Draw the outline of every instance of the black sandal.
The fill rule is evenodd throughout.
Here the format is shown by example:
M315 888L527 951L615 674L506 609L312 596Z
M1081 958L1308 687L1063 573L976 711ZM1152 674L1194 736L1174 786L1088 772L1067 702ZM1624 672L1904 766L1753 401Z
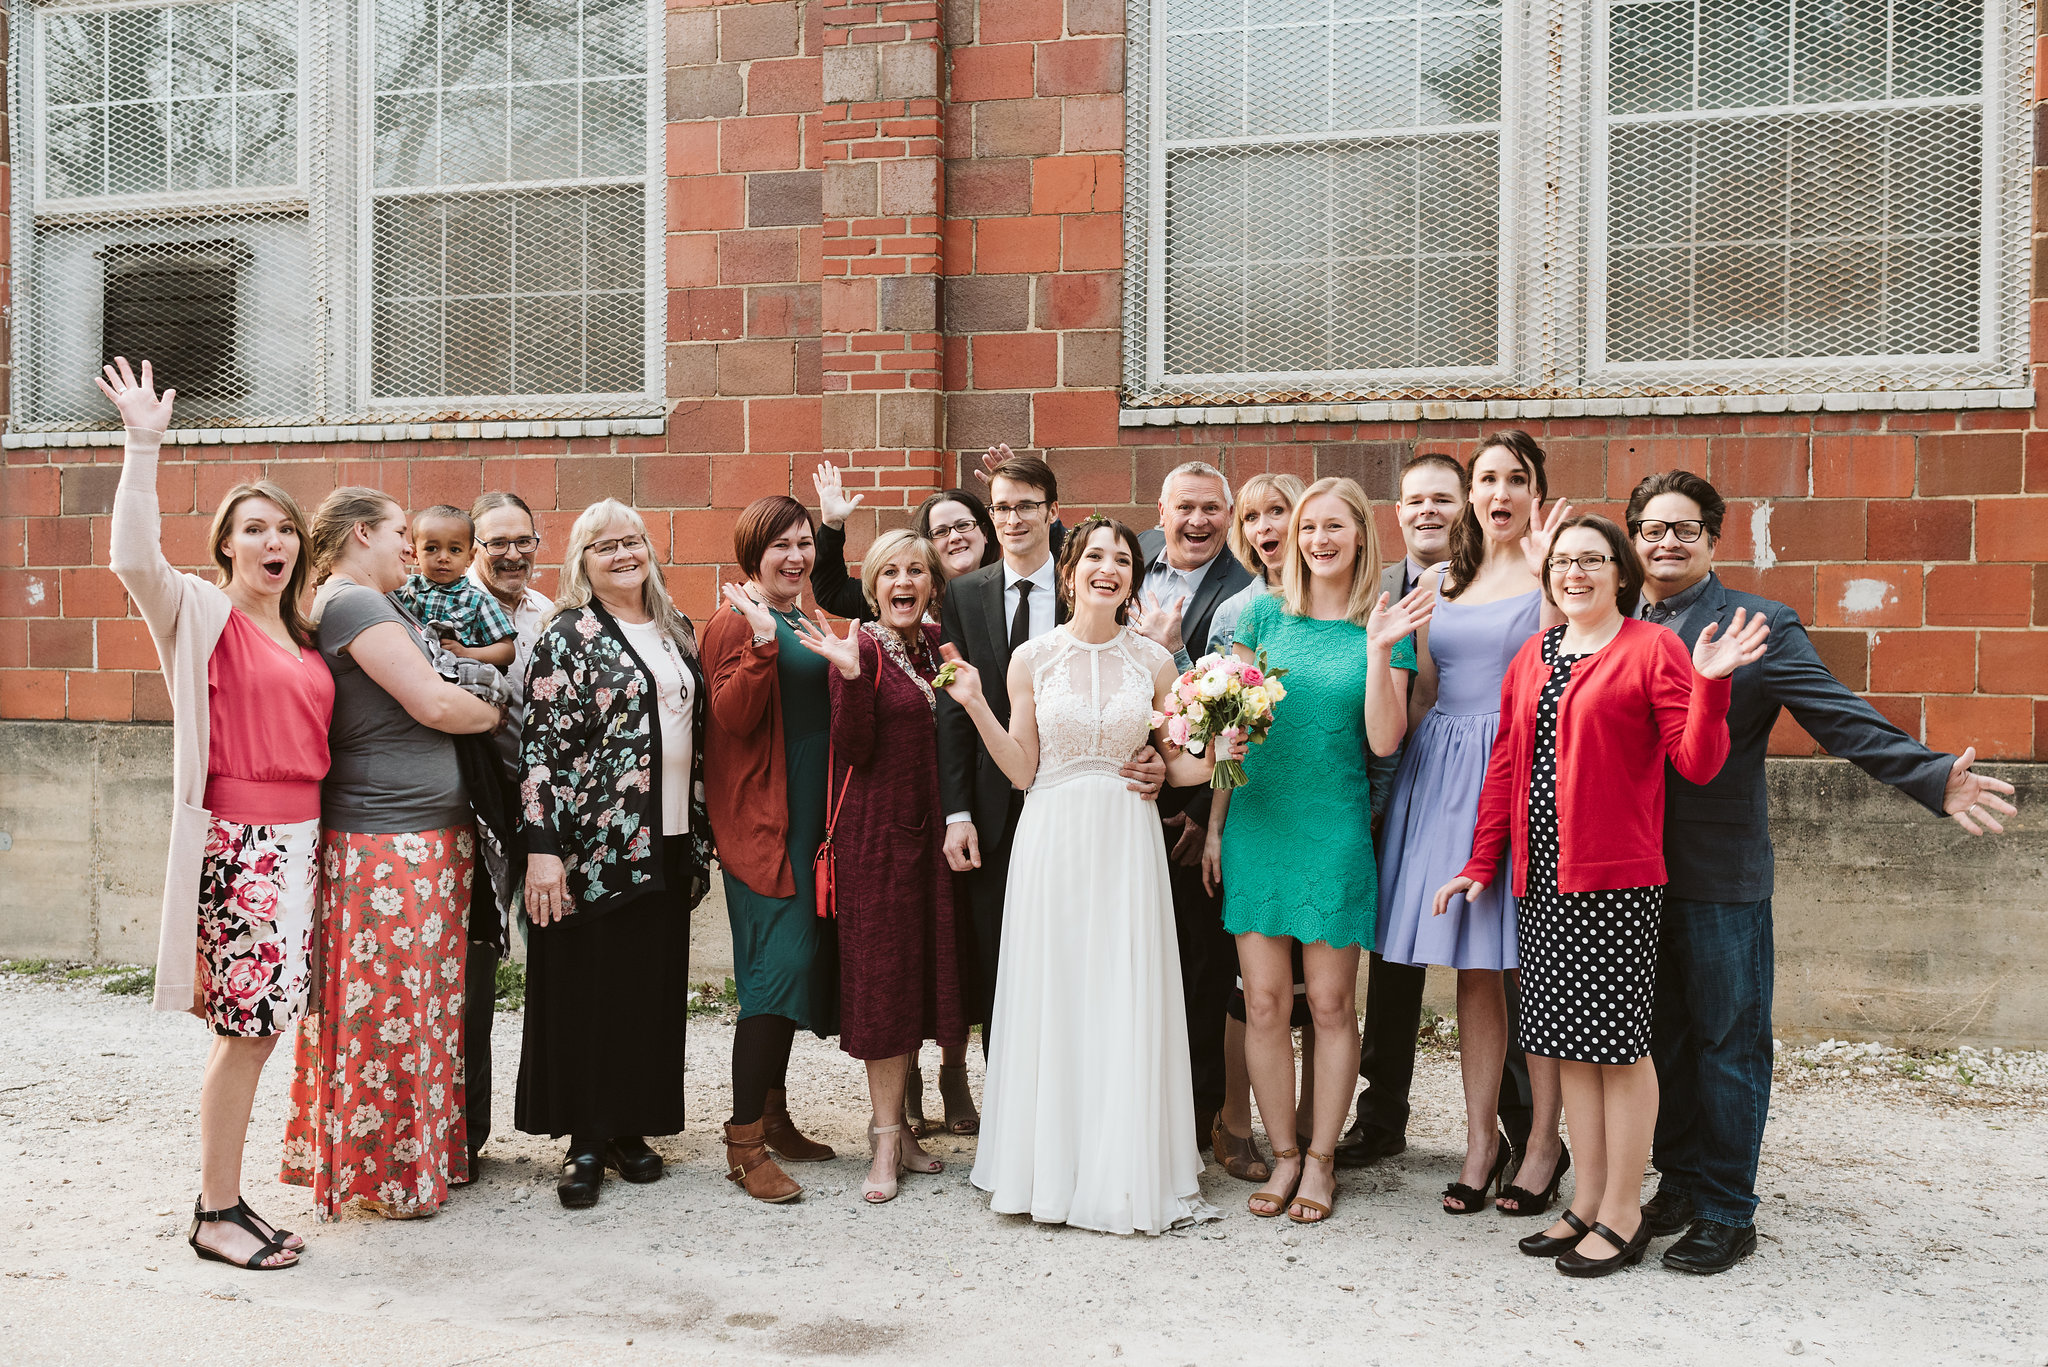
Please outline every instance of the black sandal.
M912 1133L921 1136L932 1133L936 1127L929 1125L924 1110L924 1084L919 1063L914 1058L906 1070L904 1111L906 1122L910 1125Z
M1455 1209L1446 1204L1442 1204L1443 1213L1455 1215L1471 1215L1487 1207L1488 1194L1496 1184L1503 1181L1513 1155L1512 1147L1504 1133L1497 1132L1497 1148L1495 1160L1484 1183L1478 1189L1454 1180L1441 1192L1440 1203L1455 1199L1464 1202L1462 1209Z
M290 1242L297 1237L292 1230L278 1228L251 1208L244 1197L237 1205L242 1214L270 1231L269 1238L287 1251L295 1253L303 1252L305 1246L302 1238L296 1246ZM259 1237L264 1237L261 1230L257 1230Z
M1561 1145L1561 1154L1547 1187L1540 1192L1533 1192L1519 1185L1504 1185L1495 1198L1495 1208L1499 1214L1512 1217L1537 1215L1546 1212L1555 1201L1563 1176L1570 1170L1571 1158L1568 1146ZM1511 1209L1500 1206L1499 1201L1513 1198L1517 1203L1517 1208Z
M947 1065L941 1064L939 1078L940 1089L946 1112L945 1131L955 1135L973 1135L979 1132L980 1116L974 1103L965 1064Z
M188 1233L188 1243L202 1260L216 1261L257 1271L280 1270L298 1265L299 1253L285 1247L280 1240L266 1236L251 1223L251 1214L245 1201L238 1201L234 1207L211 1211L203 1209L203 1194L195 1198L194 1217ZM262 1246L246 1260L238 1260L202 1244L198 1237L201 1223L223 1222L235 1225L263 1242ZM266 1261L280 1253L289 1254L291 1261L274 1264Z

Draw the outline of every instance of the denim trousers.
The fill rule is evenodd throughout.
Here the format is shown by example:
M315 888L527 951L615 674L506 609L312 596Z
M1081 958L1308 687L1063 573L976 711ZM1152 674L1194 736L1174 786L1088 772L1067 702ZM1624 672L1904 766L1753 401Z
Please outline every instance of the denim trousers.
M1663 906L1651 1048L1662 1097L1652 1153L1661 1188L1691 1196L1698 1216L1733 1227L1751 1226L1758 1201L1754 1190L1762 1138L1768 1115L1773 1059L1771 1016L1774 970L1772 900L1728 904L1667 897Z

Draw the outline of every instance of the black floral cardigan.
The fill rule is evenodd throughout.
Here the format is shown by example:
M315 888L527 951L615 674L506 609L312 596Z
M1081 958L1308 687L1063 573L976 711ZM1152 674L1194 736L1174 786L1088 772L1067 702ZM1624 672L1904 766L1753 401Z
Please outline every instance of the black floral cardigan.
M565 863L568 892L580 914L603 909L636 895L662 890L663 868L659 852L661 744L652 674L607 611L596 602L555 616L536 641L526 679L527 707L522 734L521 808L529 852L556 855ZM693 868L688 889L680 889L686 907L694 907L707 890L712 851L702 775L706 689L696 651L683 653L692 678L693 730L690 818Z

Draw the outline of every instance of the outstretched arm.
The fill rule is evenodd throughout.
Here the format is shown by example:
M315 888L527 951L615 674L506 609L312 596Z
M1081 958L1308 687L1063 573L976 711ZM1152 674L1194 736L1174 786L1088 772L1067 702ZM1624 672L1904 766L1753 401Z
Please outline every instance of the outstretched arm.
M979 672L962 658L956 646L943 644L940 651L944 659L955 666L953 677L944 692L967 713L988 752L1015 788L1027 791L1035 780L1039 762L1039 747L1030 669L1022 652L1010 661L1007 683L1011 704L1011 718L1007 731L998 720L983 695Z
M161 550L161 521L157 489L157 469L161 443L171 417L176 391L167 389L159 398L154 389L151 363L144 361L139 382L124 358L118 358L96 382L121 414L126 430L123 466L116 494L110 534L110 565L153 628L168 630L173 623L182 597L177 573Z

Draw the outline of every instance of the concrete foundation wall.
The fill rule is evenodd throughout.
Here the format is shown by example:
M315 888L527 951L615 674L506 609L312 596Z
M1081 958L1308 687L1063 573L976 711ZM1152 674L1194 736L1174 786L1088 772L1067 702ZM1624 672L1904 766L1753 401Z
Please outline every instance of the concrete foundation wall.
M1855 1037L1931 1047L1956 1043L2048 1048L2048 765L1986 766L2018 787L2023 816L2002 839L1975 840L1838 760L1772 760L1770 787L1778 856L1776 1027L1782 1038ZM0 722L0 829L12 843L0 856L0 957L48 956L99 962L153 961L168 820L171 736L167 727L123 724ZM717 981L729 973L732 950L717 888L694 918L692 977ZM1432 971L1428 1001L1441 1012L1452 1009L1452 974Z

